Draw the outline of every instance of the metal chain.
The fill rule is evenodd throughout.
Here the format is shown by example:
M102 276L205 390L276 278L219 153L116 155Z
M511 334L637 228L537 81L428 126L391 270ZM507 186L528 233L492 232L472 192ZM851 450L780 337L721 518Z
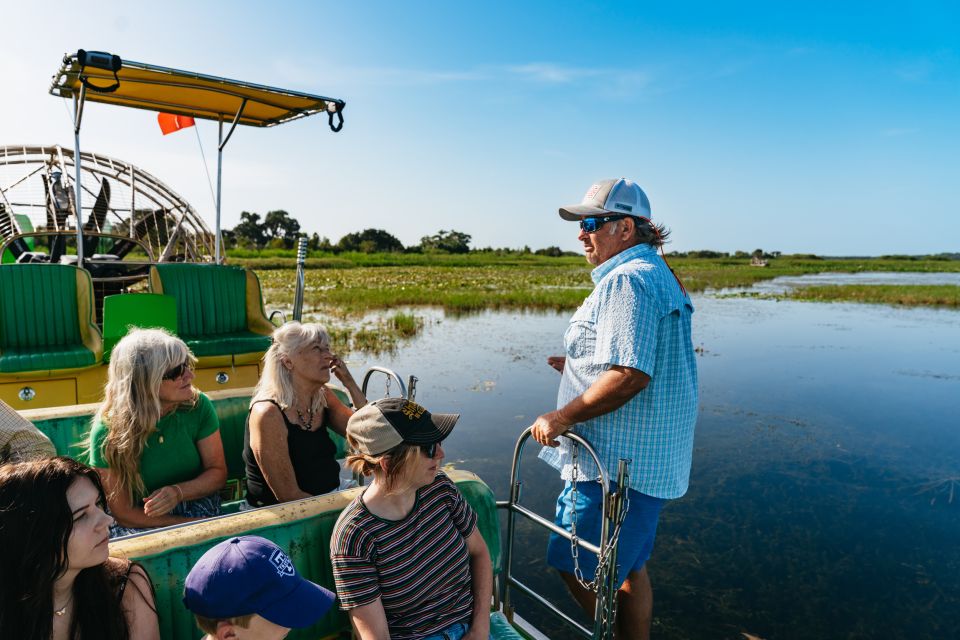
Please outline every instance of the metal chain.
M392 379L390 375L386 375L385 393L385 397L390 397L391 389L391 385Z
M629 478L625 477L624 487L618 487L618 499L622 500L623 508L606 545L601 548L593 580L588 583L584 578L579 561L579 538L576 531L578 518L576 506L578 498L577 479L579 472L578 454L579 446L574 442L571 457L571 499L573 507L571 511L571 551L574 567L574 576L583 588L598 594L596 605L599 609L604 637L612 637L618 604L617 592L605 593L600 587L610 559L609 550L617 545L622 526L629 508ZM612 598L609 619L606 614L607 610L606 598ZM612 511L613 503L607 506Z

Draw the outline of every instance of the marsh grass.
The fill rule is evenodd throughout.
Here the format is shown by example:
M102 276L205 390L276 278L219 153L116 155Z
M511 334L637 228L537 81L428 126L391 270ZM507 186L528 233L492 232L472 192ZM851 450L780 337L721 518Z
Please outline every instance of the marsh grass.
M324 325L330 336L332 348L338 355L345 356L354 351L375 355L392 354L406 341L415 337L421 333L425 325L425 318L412 313L397 312L388 316L376 315L361 320L337 318L315 314L306 321L316 321Z
M421 317L411 314L399 312L387 318L386 323L388 328L399 336L405 338L413 337L419 334L424 325L424 321Z
M913 306L960 307L960 286L952 285L826 285L799 288L786 293L784 297L800 300L824 302L851 302Z
M568 310L576 308L593 287L590 275L591 267L581 258L526 255L498 256L494 254L436 255L402 254L342 254L336 257L317 257L307 261L305 304L317 312L342 318L360 315L369 311L421 306L440 307L452 313L470 313L487 309ZM747 287L776 277L832 272L852 273L878 271L897 272L960 272L960 261L865 258L824 259L807 257L783 257L771 260L767 268L752 267L743 259L670 258L670 263L689 291L698 292ZM265 298L273 305L290 306L294 292L294 260L282 256L232 261L253 267L261 277ZM940 302L924 302L922 297L915 302L892 302L907 304L951 304ZM895 296L885 293L891 301Z

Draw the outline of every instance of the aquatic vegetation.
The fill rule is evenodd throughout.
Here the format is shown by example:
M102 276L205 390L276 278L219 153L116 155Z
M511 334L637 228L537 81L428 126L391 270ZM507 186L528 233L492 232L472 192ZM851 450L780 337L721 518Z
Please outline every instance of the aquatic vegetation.
M820 286L803 287L786 293L784 297L801 300L828 302L851 302L916 306L925 306L960 307L960 286L952 285L826 285Z
M416 336L420 331L424 324L423 318L410 314L400 312L393 315L386 320L386 324L392 331L405 338Z
M385 317L379 315L353 322L323 315L313 314L304 320L319 322L325 326L331 339L331 343L335 352L342 356L347 355L353 351L358 351L375 356L394 352L403 342L419 335L425 324L424 318L411 313L398 312Z
M927 494L931 494L930 505L934 507L938 499L942 500L946 498L946 504L950 505L954 503L955 498L960 490L960 476L949 476L921 484L916 495Z

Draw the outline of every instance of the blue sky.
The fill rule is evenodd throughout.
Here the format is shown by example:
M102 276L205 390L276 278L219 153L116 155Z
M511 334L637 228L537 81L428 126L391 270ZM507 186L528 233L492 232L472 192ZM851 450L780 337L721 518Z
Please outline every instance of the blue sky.
M306 230L332 238L368 227L384 228L408 245L443 228L471 233L475 246L578 247L576 226L558 219L557 206L578 202L595 178L625 176L640 182L652 201L653 215L674 230L670 249L768 250L843 255L960 251L960 5L952 3L489 2L478 3L398 2L154 3L96 3L96 11L60 1L5 6L0 71L7 84L0 102L0 143L72 144L72 128L62 101L48 95L49 81L65 51L106 50L129 59L343 98L347 103L344 131L334 135L320 116L270 129L239 128L225 151L223 223L232 227L242 210L287 209ZM162 136L148 112L90 105L84 116L82 147L134 162L185 195L212 224L213 206L193 132ZM209 162L215 158L216 125L198 123Z

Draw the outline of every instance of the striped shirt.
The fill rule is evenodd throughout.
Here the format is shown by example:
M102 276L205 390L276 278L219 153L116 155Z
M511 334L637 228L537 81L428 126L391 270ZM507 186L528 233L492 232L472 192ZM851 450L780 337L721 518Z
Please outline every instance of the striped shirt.
M693 305L653 246L642 244L628 248L592 270L595 289L573 315L564 337L566 360L558 394L557 408L563 407L586 390L613 365L638 369L651 377L650 384L619 409L576 425L573 430L592 444L613 480L620 457L629 459L629 486L649 496L666 499L678 498L687 491L692 458L693 439L698 407L698 377L691 332ZM544 448L539 456L560 471L563 478L569 481L573 475L570 441L561 437L559 448ZM579 481L598 477L596 466L584 451L578 455Z
M360 495L344 509L334 528L331 539L331 558L337 593L343 610L348 610L381 599L386 615L391 639L422 638L458 622L469 622L472 615L473 600L470 560L465 539L475 530L477 516L448 477L440 471L432 483L418 490L413 509L404 519L395 521L380 518L368 511Z

